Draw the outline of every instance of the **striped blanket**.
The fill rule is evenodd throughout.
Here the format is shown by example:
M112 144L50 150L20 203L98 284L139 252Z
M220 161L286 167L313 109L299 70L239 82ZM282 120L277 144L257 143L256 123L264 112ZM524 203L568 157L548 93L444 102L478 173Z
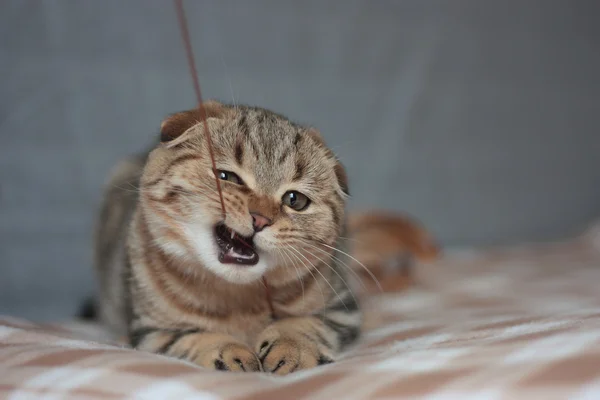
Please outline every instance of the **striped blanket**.
M391 399L412 398L435 399L600 399L600 234L594 229L583 237L560 243L487 250L454 252L433 263L419 267L418 285L406 291L372 296L366 301L367 316L365 332L359 344L347 352L339 362L283 377L245 373L239 374L204 370L186 362L132 350L110 341L98 327L77 323L41 325L5 317L0 319L0 398L21 399L54 398L69 399L298 399Z

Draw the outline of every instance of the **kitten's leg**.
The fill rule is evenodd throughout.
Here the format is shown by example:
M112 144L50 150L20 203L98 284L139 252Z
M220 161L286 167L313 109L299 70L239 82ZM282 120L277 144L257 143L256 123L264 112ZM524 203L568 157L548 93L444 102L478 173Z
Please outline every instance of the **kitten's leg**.
M131 331L131 345L137 349L170 356L190 361L207 368L219 370L236 371L244 371L248 372L261 370L261 365L256 355L248 346L231 336L226 334L204 332L199 329L186 329L180 330L145 327Z
M358 337L360 332L361 316L356 302L351 298L346 298L345 305L340 302L334 304L318 315L303 317L288 318L275 322L269 326L260 334L256 344L256 352L259 356L264 371L284 375L295 371L333 362L340 351L355 341Z

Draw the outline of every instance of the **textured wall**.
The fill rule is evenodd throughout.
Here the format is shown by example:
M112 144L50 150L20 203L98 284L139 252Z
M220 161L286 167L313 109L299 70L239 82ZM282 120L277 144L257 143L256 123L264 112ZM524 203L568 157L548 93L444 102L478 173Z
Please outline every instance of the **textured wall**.
M480 244L554 239L575 232L600 214L600 136L597 131L600 108L600 26L597 22L599 1L506 0L297 1L214 1L186 2L205 96L268 107L320 128L349 169L354 207L376 206L404 210L418 216L448 244ZM167 113L191 107L194 100L172 4L165 0L42 1L4 0L0 4L0 284L0 311L42 319L69 314L92 287L90 244L93 212L98 203L101 184L112 164L120 157L146 145Z

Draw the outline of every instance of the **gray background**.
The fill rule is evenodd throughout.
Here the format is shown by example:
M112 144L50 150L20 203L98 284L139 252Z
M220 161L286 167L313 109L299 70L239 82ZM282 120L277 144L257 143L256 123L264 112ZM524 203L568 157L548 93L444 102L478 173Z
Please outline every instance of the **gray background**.
M205 96L272 108L296 120L317 126L350 170L353 208L373 206L407 211L423 220L447 245L481 245L557 239L578 232L600 214L600 136L597 131L600 108L599 1L552 0L244 1L188 1L186 5ZM4 1L0 1L0 262L0 312L42 320L69 316L93 286L91 270L91 226L104 178L114 161L149 144L165 114L192 107L195 103L172 4L168 0Z

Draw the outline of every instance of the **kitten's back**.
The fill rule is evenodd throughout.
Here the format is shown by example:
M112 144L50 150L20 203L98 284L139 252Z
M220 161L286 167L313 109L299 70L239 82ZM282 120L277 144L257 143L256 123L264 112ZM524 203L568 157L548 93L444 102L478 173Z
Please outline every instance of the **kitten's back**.
M124 273L127 260L126 253L126 238L129 225L137 204L139 182L143 168L147 158L147 152L125 159L117 164L110 175L104 190L104 194L97 222L95 235L94 258L99 292L97 298L97 317L114 332L120 335L126 334Z

